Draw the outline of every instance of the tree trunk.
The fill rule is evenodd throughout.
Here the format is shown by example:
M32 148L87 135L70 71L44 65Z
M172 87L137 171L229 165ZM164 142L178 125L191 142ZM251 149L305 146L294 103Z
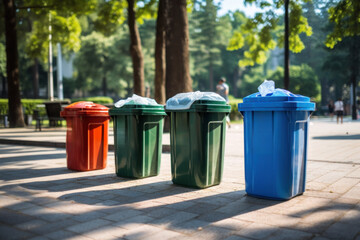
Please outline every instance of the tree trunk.
M322 106L326 106L329 102L330 98L329 97L329 90L328 81L327 77L322 77L320 81L321 83L321 104Z
M39 96L39 74L38 65L39 67L38 59L36 58L34 59L33 72L33 96L36 100Z
M192 80L190 76L189 65L189 44L188 21L187 15L186 0L167 0L168 12L168 21L166 33L166 97L170 98L179 93L192 91Z
M359 58L360 52L359 48L360 49L359 45L360 37L356 36L355 36L351 38L350 54L351 64L351 68L350 79L352 87L352 103L353 101L352 110L352 119L355 120L357 119L357 115L356 96L356 91L357 83L356 79L359 74L359 70L360 62Z
M209 83L210 87L210 91L214 91L214 83L213 68L213 64L211 59L210 58L209 67L209 79L210 83L209 81L210 85Z
M134 0L127 0L128 4L128 24L130 35L131 42L130 45L130 51L132 58L133 67L134 93L141 96L144 96L145 89L144 86L144 65L142 51L140 36L138 30L136 23L136 17L134 7Z
M106 76L103 76L102 83L103 96L107 96L107 80Z
M6 85L7 85L5 76L3 75L1 76L2 80L2 92L1 94L2 98L7 98L7 92Z
M285 54L284 59L285 60L284 65L284 87L287 91L289 88L289 68L290 64L289 53L289 8L289 0L285 0L285 20L284 18L285 23L284 50L285 51L284 54Z
M165 55L166 31L166 18L167 20L166 12L167 14L166 7L166 0L159 0L158 11L156 26L156 32L155 55L155 78L154 82L155 86L155 100L160 104L165 104L166 100L165 90L166 64Z
M23 127L25 126L21 103L20 88L19 74L18 63L18 55L16 21L16 9L15 5L14 0L3 0L5 16L5 24L6 46L7 67L8 97L8 105L9 113L8 120L9 118L10 127Z

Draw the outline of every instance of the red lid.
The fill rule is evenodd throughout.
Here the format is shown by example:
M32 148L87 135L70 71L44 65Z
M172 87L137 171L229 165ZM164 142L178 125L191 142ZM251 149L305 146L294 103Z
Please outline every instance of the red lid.
M91 102L81 101L71 104L65 108L64 109L60 114L62 117L73 116L85 115L100 116L109 116L108 113L108 108L102 105Z

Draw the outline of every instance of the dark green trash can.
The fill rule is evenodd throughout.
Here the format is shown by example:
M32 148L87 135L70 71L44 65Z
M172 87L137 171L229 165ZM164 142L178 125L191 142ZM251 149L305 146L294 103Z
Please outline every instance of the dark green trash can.
M162 145L163 120L166 115L162 105L153 106L149 105L125 105L120 108L113 108L109 110L109 114L113 117L114 123L115 164L117 177L141 178L159 175L161 159Z
M211 186L220 184L222 176L224 155L225 149L226 116L230 113L231 107L219 96L222 99L209 100L205 97L194 101L189 109L169 109L168 103L166 107L166 112L170 117L170 132L171 154L171 163L172 179L173 183L196 188L206 188ZM180 104L184 102L180 100Z

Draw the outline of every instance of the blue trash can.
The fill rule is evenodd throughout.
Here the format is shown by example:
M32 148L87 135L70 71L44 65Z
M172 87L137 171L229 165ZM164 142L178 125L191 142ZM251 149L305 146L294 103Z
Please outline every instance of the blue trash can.
M305 186L307 151L307 140L309 119L312 112L315 108L315 104L311 102L309 97L293 94L285 90L277 89L273 92L263 97L258 93L245 97L238 107L244 118L245 173L246 193L256 197L282 200L291 198L304 192Z

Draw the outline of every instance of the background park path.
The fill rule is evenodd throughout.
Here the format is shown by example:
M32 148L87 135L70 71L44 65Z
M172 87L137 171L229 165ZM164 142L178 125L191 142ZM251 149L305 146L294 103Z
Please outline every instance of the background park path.
M159 176L137 180L116 177L114 166L114 152L109 152L107 169L88 172L75 172L66 169L66 153L63 147L65 136L64 129L46 129L40 133L30 129L0 129L0 140L11 139L21 141L58 142L60 148L29 146L0 144L0 239L229 239L233 240L242 239L353 239L360 240L360 122L345 121L341 126L327 119L318 120L314 119L310 124L308 148L307 183L305 193L288 201L275 201L258 199L246 196L244 178L244 165L243 132L242 125L233 125L227 132L223 179L220 185L201 190L182 187L171 183L170 153L163 153L161 168ZM165 133L164 144L169 144L169 136ZM110 131L110 142L113 136Z

